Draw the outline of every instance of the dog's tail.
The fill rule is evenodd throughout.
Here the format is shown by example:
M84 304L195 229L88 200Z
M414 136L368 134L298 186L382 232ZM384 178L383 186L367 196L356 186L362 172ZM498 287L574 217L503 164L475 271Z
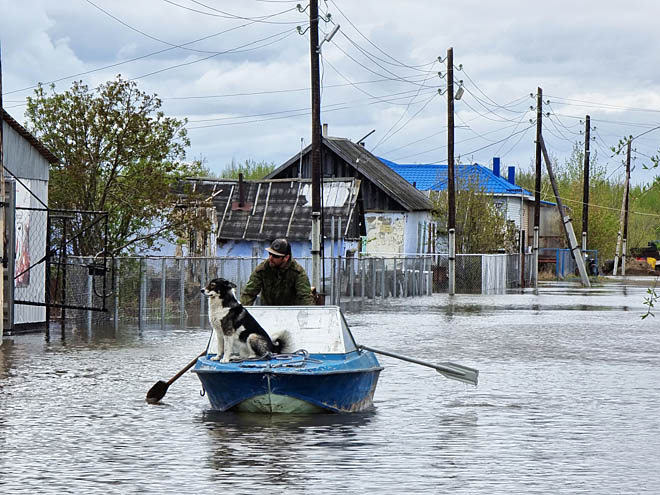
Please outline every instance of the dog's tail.
M274 331L271 337L274 347L274 353L278 354L294 352L293 345L293 340L291 335L288 330L278 330Z

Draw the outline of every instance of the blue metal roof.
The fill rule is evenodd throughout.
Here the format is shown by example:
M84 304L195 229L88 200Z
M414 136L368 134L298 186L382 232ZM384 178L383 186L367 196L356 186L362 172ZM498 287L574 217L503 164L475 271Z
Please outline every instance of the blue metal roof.
M455 180L459 188L464 184L473 184L488 194L518 195L522 193L526 196L533 198L533 194L520 186L511 183L502 177L494 175L491 169L478 164L470 165L456 165L455 170ZM399 164L383 158L377 157L384 163L410 183L415 185L418 190L425 191L431 190L438 191L447 190L447 175L448 165L438 164ZM541 200L541 204L555 205L555 203Z
M461 184L472 184L490 194L520 194L531 195L531 193L517 185L512 184L502 177L495 176L490 169L478 164L470 165L457 165L455 171L455 178L459 188ZM415 183L418 190L434 190L441 191L447 188L447 172L448 166L443 164L399 164L379 157L381 160L410 183Z

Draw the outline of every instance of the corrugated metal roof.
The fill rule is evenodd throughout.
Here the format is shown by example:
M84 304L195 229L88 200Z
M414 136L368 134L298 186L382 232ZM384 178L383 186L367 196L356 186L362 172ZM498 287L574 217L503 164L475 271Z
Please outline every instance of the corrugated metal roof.
M457 165L455 169L455 176L458 187L462 184L472 184L490 194L522 194L530 195L531 193L517 185L512 184L503 178L494 175L490 169L478 164L470 165ZM382 158L379 159L407 181L411 183L416 183L416 187L421 190L445 190L447 186L447 180L448 166L444 164L398 164Z
M408 211L424 211L432 209L432 204L428 198L400 176L388 167L374 155L362 146L344 138L330 137L323 137L321 143L337 155L347 164L363 176ZM289 167L296 166L300 160L300 153L298 153L270 173L266 178L276 177ZM301 152L304 156L311 152L311 145L309 145Z
M410 211L432 210L432 204L427 197L389 167L383 166L383 162L362 146L344 138L327 138L323 140L333 150L372 182L400 203Z
M302 241L311 239L311 181L307 179L285 179L244 181L244 207L238 207L239 197L239 180L198 178L200 179L187 179L182 183L190 185L193 193L201 194L205 198L211 198L216 208L218 217L217 238L237 240L270 240L284 236L290 240ZM324 232L330 232L331 218L341 218L344 237L352 239L359 237L359 218L357 203L360 186L360 181L356 179L325 179L323 193Z
M503 195L523 195L533 199L534 194L518 185L512 184L500 176L495 176L490 169L478 164L471 165L457 165L455 171L456 184L460 188L462 184L471 184L488 194ZM378 158L385 164L410 183L415 183L418 189L423 190L443 191L447 189L447 181L448 165L438 164L399 164L382 158ZM541 204L555 205L555 203L541 200Z
M2 115L3 119L9 125L18 133L34 146L45 159L50 163L55 163L59 162L59 158L53 154L50 150L48 150L44 144L36 138L11 116L6 110L2 109Z

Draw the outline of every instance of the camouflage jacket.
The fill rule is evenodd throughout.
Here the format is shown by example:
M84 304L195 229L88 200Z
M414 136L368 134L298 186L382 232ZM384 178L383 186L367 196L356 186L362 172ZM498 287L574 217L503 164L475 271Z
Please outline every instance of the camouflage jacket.
M248 282L241 292L240 302L244 305L252 305L260 292L261 294L261 304L271 306L310 305L314 304L309 279L303 267L293 259L286 264L279 268L270 266L268 258L254 269Z

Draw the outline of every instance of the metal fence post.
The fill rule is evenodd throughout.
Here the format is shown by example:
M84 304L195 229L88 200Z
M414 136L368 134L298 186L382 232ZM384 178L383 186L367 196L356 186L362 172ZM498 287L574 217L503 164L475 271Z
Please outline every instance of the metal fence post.
M338 250L337 267L337 276L336 305L341 305L342 285L343 267L342 263L342 259L341 251Z
M237 286L238 284L238 290L239 294L242 293L243 284L242 277L242 269L241 271L242 261L239 257L237 260L237 277L238 281Z
M166 298L166 275L167 267L165 258L162 258L161 263L161 290L160 299L161 326L164 327L165 325Z
M142 258L139 264L140 268L139 299L139 323L140 325L145 318L146 312L146 259Z
M90 308L92 307L93 281L93 276L90 271L87 278L87 307ZM91 332L92 322L92 311L87 309L87 329Z
M432 257L428 257L426 265L427 265L427 295L431 296L433 292L433 288L432 286L433 282L432 277L433 272L432 271Z
M203 267L201 270L200 279L200 295L201 293L201 288L205 287L207 282L208 264L208 258L204 258ZM205 304L206 298L203 294L200 297L200 324L204 321L203 317L205 316Z
M114 284L114 325L115 329L118 328L119 316L119 307L120 301L119 294L120 270L121 264L119 258L115 258L114 262L115 264L115 270L114 275L115 279Z
M355 281L355 275L353 271L353 257L346 257L346 268L348 271L348 282L349 286L348 290L349 300L353 303L353 296ZM349 258L351 261L351 265L349 269L348 262Z
M392 258L393 263L392 276L392 296L393 298L397 298L397 260L395 256L394 258Z
M185 259L179 259L179 275L180 279L179 282L179 295L180 317L180 326L184 327L185 317Z
M386 276L387 270L386 263L386 259L384 256L382 259L381 281L381 296L382 300L387 298L386 289Z
M365 259L364 257L360 255L358 259L360 274L360 279L361 281L360 286L361 298L361 302L364 303L365 295L365 276L364 263Z
M408 297L408 292L409 276L407 266L407 258L404 254L404 256L402 259L403 284L403 297Z

